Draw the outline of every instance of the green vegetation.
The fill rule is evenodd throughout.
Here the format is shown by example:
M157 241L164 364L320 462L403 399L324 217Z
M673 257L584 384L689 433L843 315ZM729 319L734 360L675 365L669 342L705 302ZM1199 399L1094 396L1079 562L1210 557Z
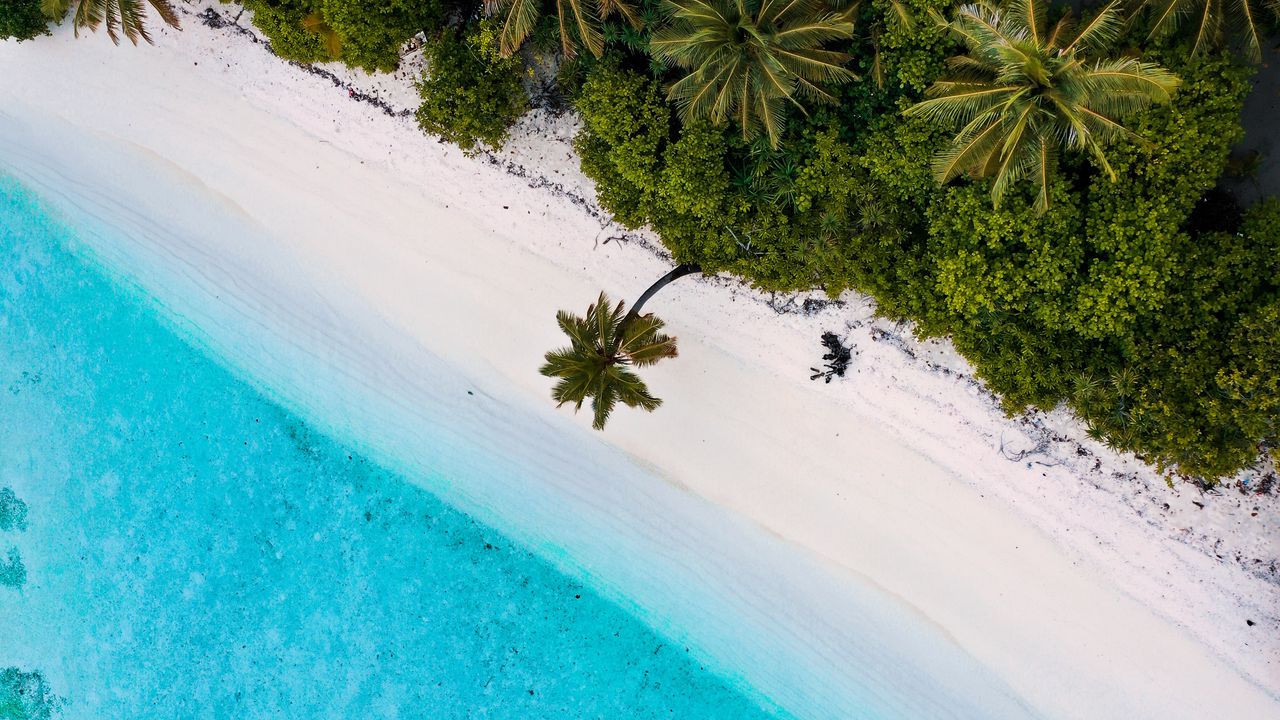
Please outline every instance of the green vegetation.
M945 27L928 17L949 12L947 2L876 0L855 16L869 41L829 42L822 47L851 56L848 66L862 77L839 85L836 102L804 110L785 102L778 144L745 141L743 120L732 115L723 129L666 101L660 87L683 76L672 70L653 76L627 52L590 69L575 98L584 125L576 143L584 171L596 182L599 200L621 223L654 228L677 260L739 275L768 290L824 289L833 296L850 289L871 294L887 316L913 321L920 336L950 337L1010 412L1068 405L1099 438L1169 470L1209 479L1231 474L1280 444L1280 363L1274 322L1280 295L1280 224L1274 202L1241 211L1215 189L1240 132L1239 115L1251 71L1223 54L1179 52L1180 45L1126 34L1114 5L1074 25L1032 2L957 8ZM972 103L955 97L963 90L1001 97L1000 103ZM935 165L940 156L969 177Z
M0 670L0 718L7 720L50 720L61 715L61 711L64 701L52 693L44 676L39 671L23 672L14 666Z
M1047 28L1045 0L1011 0L1006 10L984 0L959 8L950 26L970 52L948 60L949 73L928 89L928 98L907 110L941 124L962 126L950 146L935 157L934 170L941 184L961 175L993 178L992 197L997 208L1011 185L1028 176L1037 185L1036 210L1047 210L1049 178L1059 149L1089 154L1113 181L1116 177L1102 148L1131 133L1118 122L1156 102L1167 102L1179 80L1160 66L1130 57L1095 59L1091 56L1111 50L1123 24L1117 5L1108 5L1077 31L1068 17Z
M529 108L521 80L522 65L519 59L501 56L497 46L493 26L486 20L478 24L476 31L464 39L458 39L452 31L446 31L429 45L426 53L428 69L419 87L423 102L417 113L418 122L424 130L457 144L465 151L472 152L482 145L497 150L505 140L510 126Z
M669 99L676 104L685 123L706 119L719 126L733 119L748 142L763 129L776 149L782 130L786 102L804 111L800 99L836 102L822 85L846 82L856 77L842 66L852 58L846 53L824 49L825 44L851 38L854 27L849 12L836 12L819 0L798 0L786 3L755 0L669 0L672 21L652 37L648 46L655 59L689 72L670 86Z
M40 0L0 0L0 40L14 39L20 42L48 34L48 20L42 12Z
M395 68L404 42L420 31L427 37L418 121L423 128L471 150L501 145L512 122L529 106L523 88L532 76L554 79L582 119L575 146L601 205L626 227L652 227L677 262L736 275L765 290L868 293L887 317L911 321L920 337L949 337L1010 413L1067 406L1102 440L1172 472L1212 480L1280 451L1280 206L1274 198L1244 209L1221 187L1254 66L1236 57L1255 58L1280 19L1277 0L1150 0L1089 10L1078 20L1044 0L986 0L958 7L954 0L806 0L782 5L769 0L501 1L488 3L486 18L478 0L396 0L373 7L353 0L248 0L247 6L279 55L303 62L335 59L369 70ZM559 315L571 346L548 354L543 373L558 379L554 398L580 406L590 398L600 427L618 402L651 410L659 404L631 369L675 354L657 319L626 312L602 295L585 316ZM84 0L77 12L90 20L105 0Z
M562 52L569 59L576 55L578 42L582 44L596 57L603 56L605 45L603 23L612 16L620 16L634 28L639 28L643 24L633 5L624 0L557 0L557 23ZM501 18L500 47L503 54L512 56L534 31L543 15L544 0L486 0L486 9L493 15Z
M434 33L444 26L444 18L454 7L439 0L387 0L372 4L354 0L246 0L243 5L253 13L253 22L270 40L274 51L283 58L305 63L338 60L370 72L394 70L399 66L401 47L419 31Z
M119 44L121 32L135 46L141 41L152 43L152 38L146 24L146 10L142 0L42 0L42 10L48 19L59 22L65 18L74 4L73 24L78 36L80 28L95 32L104 25L108 35L114 43ZM177 12L169 0L145 0L164 23L177 29L180 25Z
M557 322L570 341L569 347L548 352L540 372L545 376L559 379L551 394L558 404L573 403L577 411L588 398L592 401L594 428L602 431L617 402L651 412L661 405L661 400L651 394L643 381L628 368L649 366L663 359L677 357L676 339L660 332L665 323L650 313L641 315L640 310L650 297L675 279L701 270L696 265L683 265L674 269L647 289L628 313L623 301L614 306L603 291L595 303L589 306L585 318L563 310L557 314Z
M1280 20L1280 0L1143 0L1137 3L1139 9L1146 9L1146 18L1152 26L1152 36L1169 36L1187 32L1192 36L1192 54L1199 54L1228 47L1234 44L1238 45L1247 59L1259 63L1267 23Z

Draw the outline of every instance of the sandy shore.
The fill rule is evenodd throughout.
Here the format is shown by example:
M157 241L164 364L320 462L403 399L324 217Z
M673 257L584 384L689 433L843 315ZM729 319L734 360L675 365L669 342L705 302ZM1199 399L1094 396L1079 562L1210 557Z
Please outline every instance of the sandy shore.
M163 33L156 48L113 48L103 37L0 44L0 164L74 219L107 218L130 235L94 237L94 253L187 323L188 331L308 418L412 473L442 495L548 554L801 717L854 717L849 697L873 697L865 709L911 717L1265 717L1280 712L1280 596L1273 576L1206 551L1193 535L1221 533L1245 556L1276 557L1275 499L1209 499L1211 519L1192 528L1194 494L1168 490L1148 472L1095 446L1070 463L1039 447L1040 431L1000 417L944 348L904 346L949 370L942 374L903 353L857 299L813 315L780 317L754 294L721 283L681 281L652 302L681 339L681 358L650 373L651 385L668 403L653 417L620 411L604 436L590 434L587 418L553 412L536 369L543 351L561 342L552 319L556 308L584 306L600 289L632 297L666 269L641 243L597 242L610 234L576 203L419 135L412 126L274 59L244 38L189 22L183 34ZM827 386L808 382L823 329L844 330L860 350L852 377ZM563 145L524 140L522 157L570 187L583 186ZM509 459L454 467L415 448L442 443L499 451ZM1041 419L1054 435L1081 435L1062 415ZM619 451L645 472L617 470Z

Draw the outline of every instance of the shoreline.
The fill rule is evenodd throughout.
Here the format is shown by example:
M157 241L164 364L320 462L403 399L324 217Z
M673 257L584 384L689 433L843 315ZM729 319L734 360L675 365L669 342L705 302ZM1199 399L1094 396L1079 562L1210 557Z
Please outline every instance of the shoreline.
M669 288L654 305L682 338L682 359L653 371L651 385L668 403L654 416L620 413L604 438L690 492L724 506L818 558L868 578L908 603L1052 717L1055 701L1090 700L1094 717L1120 716L1121 709L1166 710L1170 717L1222 708L1207 693L1227 693L1231 677L1209 681L1220 664L1201 643L1208 637L1256 682L1273 684L1253 699L1272 709L1277 705L1275 627L1280 609L1275 586L1164 537L1164 527L1130 508L1104 506L1108 490L1064 485L1078 479L1071 468L1022 467L979 440L993 429L1013 435L1015 422L989 418L982 398L950 376L932 378L873 345L861 345L855 373L837 387L807 383L807 369L819 356L816 328L864 311L854 303L812 318L776 317L740 289L725 290L694 283ZM661 262L626 244L586 245L591 225L576 207L557 206L543 192L498 179L452 148L440 148L436 173L427 157L396 158L396 151L425 152L435 143L417 140L355 108L339 107L277 59L244 57L222 70L180 70L179 63L204 61L217 37L204 27L190 27L180 35L165 33L158 48L113 48L100 37L84 37L71 49L68 30L40 43L0 46L0 62L32 68L30 85L15 77L10 93L61 114L58 92L83 91L73 73L108 86L112 71L162 63L181 78L149 79L153 86L126 91L182 125L132 127L120 112L102 132L184 169L316 265L331 296L351 292L385 315L389 327L432 349L457 341L446 362L490 378L494 387L515 388L523 402L551 404L531 362L556 341L552 312L589 301L598 285L627 296L661 273ZM383 166L369 172L403 197L428 174L449 175L456 185L474 177L483 207L454 208L435 219L467 213L478 240L507 248L499 268L473 268L465 251L416 247L422 236L379 240L370 257L351 262L361 242L326 235L318 217L291 228L279 211L299 198L279 190L258 197L237 183L237 169L218 166L228 158L280 185L295 178L317 193L327 187L324 172L300 177L305 165L278 148L253 148L229 132L218 133L214 119L248 122L266 111L292 124L338 148L323 155L328 173L358 163ZM420 316L421 301L474 294L475 286L496 278L509 282L512 293L537 305L508 307L498 298L473 316L505 319L519 337L474 339ZM1086 550L1046 531L1065 507L1073 521L1096 510L1107 514L1077 528ZM239 94L245 106L225 111L197 97L203 82L219 83L223 100ZM1256 626L1246 627L1239 607L1222 607L1223 593L1238 583L1240 604L1262 609ZM279 302L271 276L232 290L254 290L263 308ZM423 291L414 267L453 262L429 276L451 289ZM90 128L92 96L65 110L73 124ZM227 154L194 150L182 132L193 127ZM554 282L542 288L523 273L537 262ZM79 53L101 53L104 68L83 71ZM1069 597L1053 600L1035 582L1059 583ZM1077 628L1089 628L1100 648L1081 648ZM1075 603L1117 611L1094 620ZM1137 556L1102 562L1109 545ZM294 150L319 145L307 137L289 141ZM1041 677L1056 670L1081 672L1078 678ZM855 316L856 330L871 331L877 323ZM558 425L587 424L545 411ZM1173 623L1140 607L1153 601ZM1013 609L993 606L998 597L1014 597ZM323 202L288 207L295 217ZM1200 674L1175 659L1212 668ZM95 89L104 103L128 104ZM761 441L757 447L741 448L742 436ZM383 146L381 134L395 132L396 143ZM1155 647L1124 647L1141 638ZM1089 660L1103 646L1111 657ZM1055 657L1054 650L1076 652L1076 657ZM1064 716L1082 709L1056 705ZM311 337L319 349L331 339ZM237 49L219 47L228 59ZM582 231L581 245L567 246Z

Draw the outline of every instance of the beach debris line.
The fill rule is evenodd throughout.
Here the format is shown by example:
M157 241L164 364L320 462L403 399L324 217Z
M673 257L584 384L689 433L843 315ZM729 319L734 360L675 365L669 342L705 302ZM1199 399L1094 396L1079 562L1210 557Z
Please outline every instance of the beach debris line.
M644 382L629 368L646 366L677 355L676 339L661 332L665 322L650 313L641 315L640 310L652 296L679 277L702 272L698 264L681 264L650 285L628 312L622 300L613 306L605 291L601 292L596 302L589 306L584 318L564 310L557 312L557 322L570 341L570 345L545 353L545 364L539 369L542 375L559 380L551 391L558 406L573 402L576 413L588 398L592 403L594 429L603 430L610 414L618 402L653 412L663 401L650 393Z
M821 342L828 352L821 357L827 362L823 364L823 369L813 367L809 368L813 373L810 379L815 380L823 377L825 383L830 383L833 377L844 377L847 370L851 364L852 354L851 348L845 346L837 335L830 331L822 333Z

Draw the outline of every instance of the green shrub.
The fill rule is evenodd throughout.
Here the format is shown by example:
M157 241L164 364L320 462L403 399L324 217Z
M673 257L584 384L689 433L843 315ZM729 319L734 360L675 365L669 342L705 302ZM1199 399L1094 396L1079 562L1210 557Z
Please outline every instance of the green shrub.
M521 82L523 67L518 57L503 58L499 53L492 25L483 20L473 33L461 40L451 31L447 31L429 45L427 52L427 72L418 87L423 101L416 118L423 129L457 144L466 152L476 152L482 145L496 150L502 146L510 128L528 108L528 100Z
M876 25L876 40L886 81L901 90L920 94L941 74L945 66L945 59L953 53L956 44L948 31L931 17L931 13L947 14L955 3L951 0L873 0L871 5L878 21Z
M19 42L32 39L38 36L49 34L47 27L48 20L42 12L40 0L0 0L0 40L12 38Z
M307 63L337 60L369 72L394 70L399 64L401 47L419 31L434 32L442 26L447 11L442 0L391 0L372 4L356 0L245 0L244 6L253 12L252 21L270 40L274 52L282 58Z
M322 0L322 13L325 21L337 36L341 49L341 59L348 65L361 68L369 72L379 71L390 72L399 66L401 47L419 31L433 33L443 26L445 10L440 0L382 0L372 3L362 0Z
M991 208L989 180L936 186L929 160L948 139L947 130L899 113L940 71L951 44L924 15L941 0L908 0L919 22L909 25L888 23L889 0L876 0L862 17L872 22L885 75L883 87L865 80L845 87L841 107L821 109L787 130L787 142L776 150L745 145L740 139L700 123L681 127L662 98L657 81L605 61L588 72L575 101L584 124L576 143L584 172L595 181L599 202L627 227L651 226L677 260L734 273L767 290L823 289L833 295L850 288L871 294L885 315L913 320L921 336L949 336L1010 413L1068 405L1100 439L1166 468L1211 479L1237 471L1280 442L1280 268L1280 205L1259 206L1233 225L1231 208L1214 213L1211 194L1240 131L1239 118L1249 71L1220 58L1190 61L1156 51L1152 56L1182 76L1183 84L1170 105L1150 109L1132 118L1136 139L1113 146L1110 160L1119 177L1112 183L1082 158L1065 157L1047 189L1053 199L1044 215L1035 213L1031 189L1015 187L999 210Z
M1274 342L1275 326L1266 331L1280 282L1280 223L1273 203L1253 209L1237 232L1193 232L1190 217L1224 169L1230 147L1240 136L1238 116L1247 88L1246 71L1222 60L1188 63L1181 69L1186 82L1170 106L1149 110L1134 125L1141 140L1116 147L1112 163L1120 177L1113 184L1078 163L1075 178L1056 181L1049 212L1038 218L1023 197L996 211L982 206L986 183L952 186L931 206L928 245L939 300L926 311L921 327L931 334L948 334L1012 413L1028 405L1050 408L1067 401L1100 439L1165 467L1210 479L1235 472L1255 460L1263 444L1275 443L1280 409L1272 398L1280 365Z
M272 51L281 58L303 63L321 62L338 59L341 50L332 42L328 43L318 28L306 29L303 25L319 19L320 8L317 0L244 0L244 7L252 12L252 23L265 34L270 42Z

